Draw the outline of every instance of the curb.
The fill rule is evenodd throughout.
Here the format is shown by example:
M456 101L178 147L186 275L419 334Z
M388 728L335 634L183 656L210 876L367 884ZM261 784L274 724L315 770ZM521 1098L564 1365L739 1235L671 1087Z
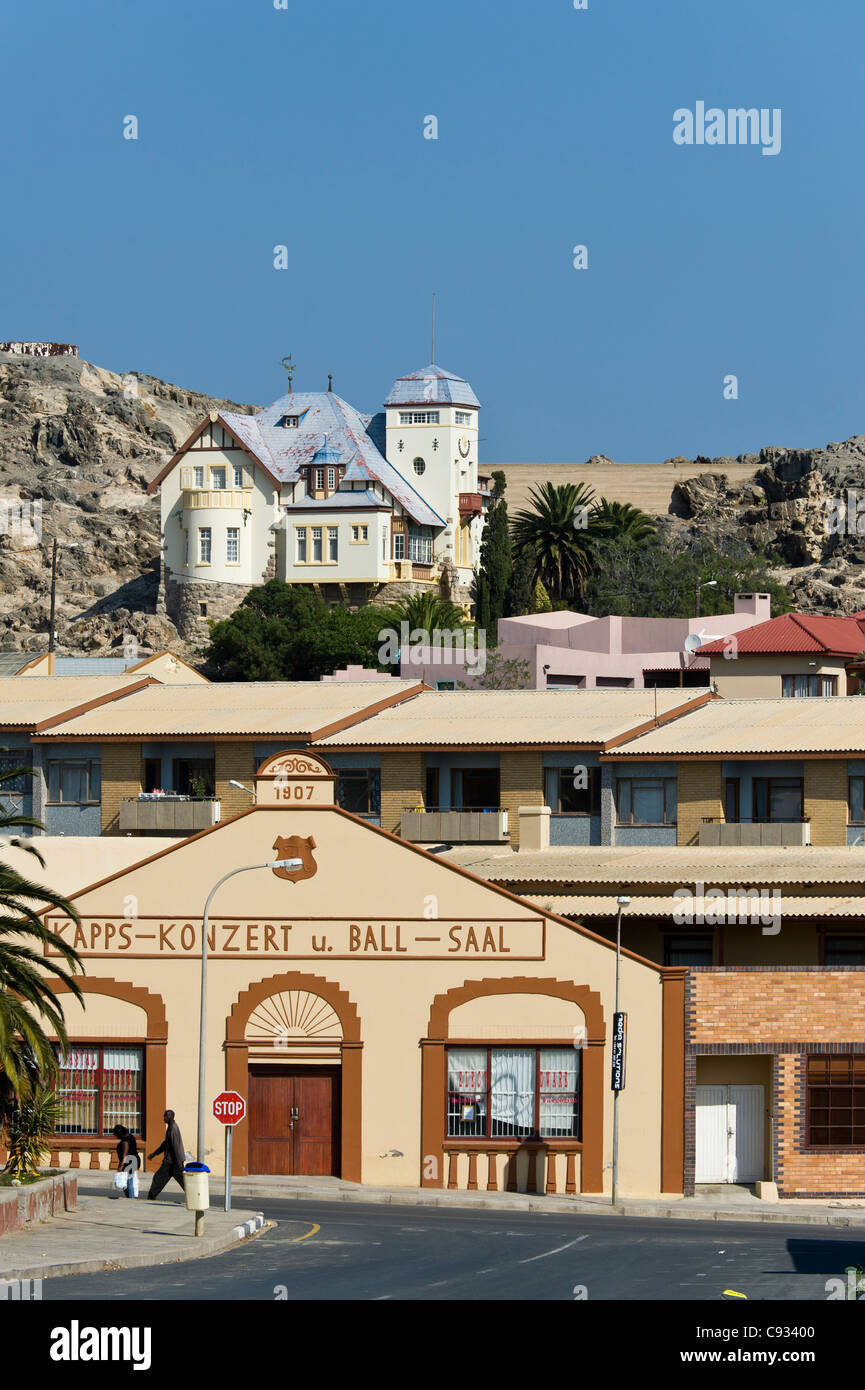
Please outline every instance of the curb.
M256 1213L248 1222L232 1228L223 1235L201 1238L195 1248L181 1254L132 1254L114 1258L98 1258L77 1261L73 1260L52 1264L33 1265L4 1271L0 1277L3 1281L17 1281L41 1279L151 1267L188 1262L221 1253L240 1241L251 1237L266 1229L272 1228L278 1223L266 1219L262 1213Z
M289 1200L335 1203L353 1203L432 1207L439 1209L511 1211L588 1216L621 1216L644 1219L786 1224L846 1227L865 1226L865 1209L847 1214L843 1211L810 1212L773 1209L757 1210L745 1206L742 1210L731 1209L682 1207L677 1204L659 1206L621 1201L615 1206L544 1198L517 1204L485 1197L474 1198L468 1193L445 1197L433 1195L433 1189L422 1192L394 1189L321 1190L313 1188L267 1189L252 1186L248 1191L239 1190L236 1182L233 1189L238 1198Z

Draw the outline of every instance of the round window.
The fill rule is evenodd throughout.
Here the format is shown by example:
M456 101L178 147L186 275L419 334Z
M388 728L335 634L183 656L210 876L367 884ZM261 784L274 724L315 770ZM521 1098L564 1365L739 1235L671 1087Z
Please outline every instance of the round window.
M425 462L423 458L418 457L413 460L413 468L416 474L420 476L425 472Z

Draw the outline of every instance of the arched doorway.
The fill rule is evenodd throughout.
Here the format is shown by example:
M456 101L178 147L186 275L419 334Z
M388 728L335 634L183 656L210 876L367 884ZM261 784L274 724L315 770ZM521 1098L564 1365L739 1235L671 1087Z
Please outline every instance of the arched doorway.
M228 1019L226 1043L226 1085L247 1097L247 1117L235 1132L235 1164L237 1173L280 1173L296 1175L334 1175L360 1182L361 1126L361 1045L358 1012L345 991L323 978L289 972L258 983L240 995Z

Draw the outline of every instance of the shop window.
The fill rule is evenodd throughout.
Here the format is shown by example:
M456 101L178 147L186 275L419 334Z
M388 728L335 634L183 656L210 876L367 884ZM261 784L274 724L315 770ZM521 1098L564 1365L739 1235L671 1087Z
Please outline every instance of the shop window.
M448 1048L447 1105L447 1137L490 1139L580 1138L580 1051L573 1047L488 1047L482 1046Z
M852 933L826 935L824 939L824 958L823 963L827 968L840 967L865 966L865 935Z
M336 789L336 799L339 806L348 811L360 816L380 814L380 772L376 769L363 769L361 770L345 770L337 772Z
M833 1147L865 1147L865 1056L822 1056L807 1058L807 1143L812 1146Z
M101 796L101 768L99 760L73 760L50 760L47 765L47 801L53 804L98 804Z
M677 809L677 782L675 778L657 778L651 779L623 778L617 780L617 818L619 824L641 824L646 825L675 824Z
M578 773L573 767L555 769L556 781L555 803L552 808L556 813L589 816L599 816L601 812L601 782L600 769L596 767L588 767Z
M135 1134L142 1133L142 1103L144 1087L143 1048L137 1047L74 1043L60 1060L56 1091L58 1098L64 1105L63 1117L54 1131L55 1135L107 1135L116 1124L123 1124Z
M681 933L665 937L664 946L664 966L713 966L713 939L711 933L686 936Z

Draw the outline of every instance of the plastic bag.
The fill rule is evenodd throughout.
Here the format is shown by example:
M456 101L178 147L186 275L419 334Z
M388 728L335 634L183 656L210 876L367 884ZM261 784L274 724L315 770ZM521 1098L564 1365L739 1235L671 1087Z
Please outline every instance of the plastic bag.
M121 1171L114 1174L113 1189L111 1195L114 1198L118 1198L122 1192L126 1190L127 1180L127 1175Z

